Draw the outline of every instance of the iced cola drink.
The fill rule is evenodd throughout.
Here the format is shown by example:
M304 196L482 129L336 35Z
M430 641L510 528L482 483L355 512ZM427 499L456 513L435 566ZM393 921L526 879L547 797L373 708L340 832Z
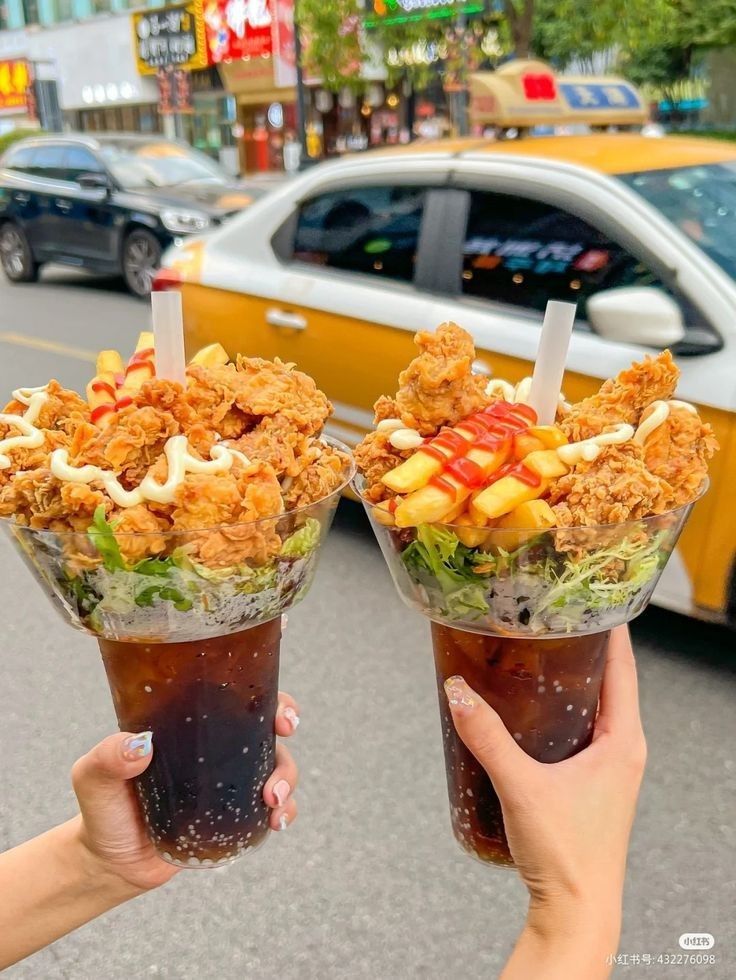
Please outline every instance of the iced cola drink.
M262 798L263 787L274 767L274 724L277 702L281 618L228 635L178 643L134 643L100 639L99 643L121 731L153 731L155 753L149 767L135 782L148 832L157 850L169 862L184 866L205 866L226 862L259 845L268 833L269 810Z
M497 711L510 733L527 753L540 762L553 763L566 759L583 749L591 740L610 632L605 632L576 637L538 640L487 635L460 630L432 622L432 634L443 735L447 781L453 831L462 848L479 859L501 865L513 865L507 842L500 803L486 772L457 736L443 686L448 678L458 674Z

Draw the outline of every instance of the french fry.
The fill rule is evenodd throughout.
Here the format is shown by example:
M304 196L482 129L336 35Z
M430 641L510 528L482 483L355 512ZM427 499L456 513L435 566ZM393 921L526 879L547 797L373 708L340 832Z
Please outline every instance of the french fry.
M100 351L97 357L96 364L96 375L101 376L109 375L114 383L114 377L124 371L124 364L121 355L117 350L112 349Z
M141 331L139 335L135 350L136 353L146 350L146 351L154 349L154 336L153 332L147 331Z
M555 479L564 475L569 472L569 468L560 458L555 450L534 451L524 458L524 465L539 476L547 480Z
M487 478L505 462L511 450L511 439L507 438L498 449L492 452L484 449L471 449L466 456L447 465L441 476L434 476L431 482L405 497L398 506L396 512L396 522L399 527L406 527L445 521L448 511L463 503L471 496L474 487L486 482Z
M535 499L524 503L515 508L497 522L497 528L506 529L504 535L498 535L495 542L502 545L506 551L514 551L536 533L554 526L556 522L555 516L549 504L545 500Z
M470 456L469 446L493 436L504 438L524 429L535 420L534 411L527 406L496 402L488 408L469 417L451 428L444 429L427 444L421 447L408 459L384 475L382 479L385 485L396 493L407 494L425 487L433 477L441 473L449 463L461 456Z
M393 511L389 508L393 501L391 500L386 500L378 503L372 508L372 515L378 524L387 527L393 527L396 523Z
M223 366L229 362L230 358L222 345L218 343L213 343L199 350L192 358L190 363L206 367L212 367Z
M86 393L91 412L91 422L104 428L109 423L115 412L116 396L114 381L114 376L108 373L96 375L86 386Z
M515 434L513 441L512 455L519 461L535 451L545 450L546 446L540 439L531 434L532 433L528 430Z
M478 547L484 544L488 531L484 528L473 527L472 518L466 513L460 515L454 522L454 529L457 536L461 542L470 548Z
M550 481L536 477L537 482L529 483L514 475L506 475L501 478L479 493L474 499L474 506L491 519L499 518L513 510L521 504L541 497L547 489Z
M484 527L488 525L488 517L476 507L474 500L472 496L467 502L467 512L472 522L473 526L478 527Z
M544 448L549 449L556 449L563 445L568 444L568 439L564 432L558 427L554 425L548 426L533 426L528 429L529 434L543 443Z
M154 361L155 353L153 345L153 333L143 331L139 336L135 352L130 359L126 368L123 384L119 386L117 396L117 408L120 409L132 403L132 397L140 388L144 382L155 376L155 365Z

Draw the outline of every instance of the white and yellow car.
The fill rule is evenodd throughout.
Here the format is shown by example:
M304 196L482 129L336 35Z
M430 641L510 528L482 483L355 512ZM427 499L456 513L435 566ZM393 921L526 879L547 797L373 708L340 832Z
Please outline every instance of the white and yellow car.
M674 610L719 619L736 618L736 255L736 148L725 143L683 138L654 139L632 134L540 138L493 144L477 140L451 141L356 156L311 170L265 198L204 241L193 241L166 254L158 286L181 288L190 351L219 340L230 350L294 361L313 376L335 403L335 434L355 442L371 422L371 406L379 394L394 391L396 376L413 354L413 332L452 319L472 332L480 353L477 369L514 382L529 374L537 346L542 309L550 297L578 302L578 320L569 357L564 394L575 401L649 350L672 346L683 375L678 396L696 403L717 434L722 450L713 462L711 491L697 508L662 579L657 601Z

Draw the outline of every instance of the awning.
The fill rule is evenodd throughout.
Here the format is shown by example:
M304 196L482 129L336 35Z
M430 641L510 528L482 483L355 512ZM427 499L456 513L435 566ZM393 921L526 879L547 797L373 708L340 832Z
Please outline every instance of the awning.
M494 72L473 73L470 77L470 112L472 121L477 124L495 125L505 128L527 128L537 126L561 126L566 124L611 125L641 125L647 120L647 110L636 88L624 79L612 76L557 76L545 62L525 60L510 62Z

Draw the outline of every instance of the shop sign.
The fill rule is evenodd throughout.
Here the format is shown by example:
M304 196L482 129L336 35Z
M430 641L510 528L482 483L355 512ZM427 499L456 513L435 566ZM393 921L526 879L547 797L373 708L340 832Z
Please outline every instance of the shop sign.
M272 31L273 37L274 79L277 87L293 87L297 83L296 60L296 45L294 15L294 0L273 0L274 12Z
M625 109L637 109L641 107L641 102L635 90L626 84L616 83L599 83L571 84L560 80L559 85L563 97L571 109L596 110Z
M159 69L172 66L185 70L206 68L209 64L206 43L201 0L193 0L182 6L172 6L150 11L142 11L133 15L133 27L136 58L138 70L141 75L156 75Z
M203 12L207 45L211 62L216 64L241 59L268 57L273 53L272 27L273 23L272 6L269 0L204 0Z
M485 3L472 0L372 0L368 5L367 27L374 26L380 23L386 24L408 22L414 20L448 18L463 14L479 13L485 11Z
M24 112L31 115L33 105L32 100L32 77L29 62L23 59L14 59L12 60L0 60L0 113L5 114Z

